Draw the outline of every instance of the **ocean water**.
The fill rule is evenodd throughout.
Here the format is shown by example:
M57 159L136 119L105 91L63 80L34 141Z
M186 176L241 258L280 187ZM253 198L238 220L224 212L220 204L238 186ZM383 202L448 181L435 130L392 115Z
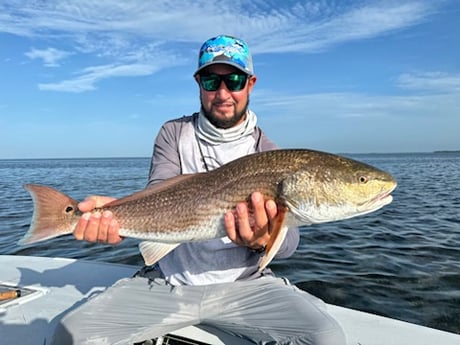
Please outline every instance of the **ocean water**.
M393 203L374 213L352 219L301 228L301 243L292 258L273 262L271 267L279 275L285 276L293 283L328 302L453 332L460 333L460 153L428 153L424 154L366 154L349 156L381 168L393 174L398 181ZM21 186L25 183L39 183L53 186L79 200L92 193L119 197L143 188L146 182L149 165L148 158L118 158L111 159L4 160L0 160L0 254L54 256L143 265L135 240L128 239L116 247L77 241L67 236L25 247L18 246L17 242L29 228L32 212L31 196Z

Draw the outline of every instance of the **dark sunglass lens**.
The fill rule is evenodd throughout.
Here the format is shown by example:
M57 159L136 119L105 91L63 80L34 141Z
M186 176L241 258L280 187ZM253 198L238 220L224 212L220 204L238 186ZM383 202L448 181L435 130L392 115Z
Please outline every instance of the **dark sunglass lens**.
M230 91L239 91L243 89L246 83L247 77L247 75L243 74L230 74L225 76L224 80L227 87Z
M204 90L209 91L216 91L219 87L221 80L220 76L216 75L201 75L200 78L200 83Z
M210 74L206 74L200 75L200 83L204 90L209 91L216 91L219 87L223 79L227 88L231 91L238 91L242 90L245 86L248 76L244 74L239 74L233 73L226 75Z

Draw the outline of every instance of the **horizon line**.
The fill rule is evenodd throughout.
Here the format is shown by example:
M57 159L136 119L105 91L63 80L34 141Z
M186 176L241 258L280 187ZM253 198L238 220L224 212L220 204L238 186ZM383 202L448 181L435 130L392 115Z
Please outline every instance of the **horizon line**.
M89 156L76 156L74 157L28 157L10 158L6 158L0 157L0 161L15 160L58 160L81 159L139 159L150 159L152 156L97 156L93 157ZM444 150L422 151L411 151L389 152L335 152L320 150L313 149L311 150L326 152L338 155L376 155L383 154L381 155L396 154L425 154L448 153L460 153L460 150Z

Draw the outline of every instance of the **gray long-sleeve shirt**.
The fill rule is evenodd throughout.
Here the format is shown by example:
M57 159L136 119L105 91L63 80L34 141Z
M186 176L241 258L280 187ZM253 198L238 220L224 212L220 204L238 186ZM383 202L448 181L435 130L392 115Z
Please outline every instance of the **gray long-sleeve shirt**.
M148 183L150 185L181 174L202 172L216 168L230 161L251 153L277 149L276 145L256 125L251 135L243 136L234 141L217 144L210 144L196 136L196 122L199 114L194 114L166 122L162 127L155 141ZM166 279L173 285L199 285L228 282L247 278L256 273L260 256L246 247L242 247L235 244L227 237L201 242L194 242L182 244L173 251L159 261L159 266ZM281 258L289 257L295 250L299 241L299 232L296 227L288 230L287 236L276 257Z

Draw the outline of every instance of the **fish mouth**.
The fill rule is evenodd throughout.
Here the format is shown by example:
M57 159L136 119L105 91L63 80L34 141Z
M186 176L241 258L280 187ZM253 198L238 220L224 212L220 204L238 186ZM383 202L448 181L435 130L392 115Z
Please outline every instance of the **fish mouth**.
M368 201L361 205L360 209L363 213L364 214L373 212L381 208L386 205L390 204L393 200L393 196L391 194L395 189L396 188L396 184L390 187L392 188L386 189Z
M395 189L397 186L397 184L394 184L391 188L380 193L370 200L363 205L362 204L362 209L368 209L367 213L370 212L374 211L382 207L391 203L393 199L393 197L391 194Z

